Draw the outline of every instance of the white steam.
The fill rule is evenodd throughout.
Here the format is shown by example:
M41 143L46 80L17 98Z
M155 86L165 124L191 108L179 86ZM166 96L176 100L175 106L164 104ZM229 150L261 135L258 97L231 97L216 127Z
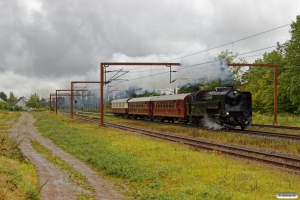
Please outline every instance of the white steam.
M203 126L209 129L214 130L220 130L224 127L222 126L216 122L214 121L206 115L205 114L203 121L204 126L203 124Z

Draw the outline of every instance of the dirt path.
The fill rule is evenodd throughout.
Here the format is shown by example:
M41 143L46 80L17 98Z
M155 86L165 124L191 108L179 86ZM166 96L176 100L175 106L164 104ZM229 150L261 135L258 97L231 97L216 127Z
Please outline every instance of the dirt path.
M34 164L38 177L40 185L46 183L42 188L41 195L41 199L62 200L76 199L76 195L82 190L72 183L68 181L68 175L57 167L45 159L43 155L37 153L30 143L30 140L35 140L51 151L54 155L59 157L73 166L73 168L88 178L88 180L95 189L97 199L125 199L113 189L113 185L109 182L103 179L87 165L83 162L72 156L53 144L52 141L42 136L33 125L35 120L31 114L26 113L22 113L22 115L14 125L10 135L10 137L22 142L19 146L25 156L29 158L30 162Z

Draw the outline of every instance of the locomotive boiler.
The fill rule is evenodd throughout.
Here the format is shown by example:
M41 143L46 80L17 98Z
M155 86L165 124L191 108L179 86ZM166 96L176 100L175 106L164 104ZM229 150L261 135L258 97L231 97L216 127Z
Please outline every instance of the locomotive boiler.
M237 126L240 126L242 130L249 127L252 121L252 97L250 92L238 91L231 88L216 88L216 90L212 91L201 90L190 94L190 101L186 102L186 107L188 120L190 124L199 125L203 124L203 118L206 116L228 129L233 129Z

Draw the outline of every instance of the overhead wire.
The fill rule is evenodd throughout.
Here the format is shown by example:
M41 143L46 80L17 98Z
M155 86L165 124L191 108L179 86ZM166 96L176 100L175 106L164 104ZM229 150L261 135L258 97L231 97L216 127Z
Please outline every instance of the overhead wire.
M231 44L248 39L259 35L273 31L287 26L292 24L290 22L289 24L281 25L283 26L276 27L272 29L270 29L266 31L261 32L247 37L243 38L224 44L214 47L201 51L190 54L180 57L175 58L164 62L166 62L166 64L171 61L176 60L187 57L198 54L208 51L225 46ZM131 70L129 71L132 73L136 73L131 71L139 70L147 67L139 67L139 68ZM140 71L138 72L142 72L144 71ZM147 69L146 71L148 71Z
M194 55L208 51L218 48L232 44L237 42L251 38L268 32L285 27L289 25L291 25L291 23L287 24L268 30L260 33L258 33L244 38L234 41L230 42L225 44L210 48L205 50L190 54L177 58L166 61L166 62L170 62L171 61L180 59Z
M291 23L290 23L272 29L255 34L238 40L221 45L211 48L201 51L190 54L180 57L166 61L167 62L180 59L194 55L202 53L208 51L231 44L244 40L260 35L265 33L269 32L291 25ZM186 66L184 67L180 66L177 70L184 69L201 65L212 63L217 61L215 58L214 60L196 64L194 64L190 66ZM167 71L162 73L156 74L152 74L148 76L141 77L133 79L127 80L116 84L120 84L124 82L136 80L149 77L167 73L170 71ZM238 56L263 50L276 47L277 46L270 46L272 47L268 47L252 51L240 54L237 55L240 55ZM146 72L150 70L145 70L143 71L131 72L135 70L129 70L130 73ZM151 73L153 71L157 71L166 70L168 69L160 69L152 70L151 68ZM142 68L137 68L139 69L146 68L144 67L140 67ZM250 57L249 55L248 57ZM114 85L116 85L115 83Z

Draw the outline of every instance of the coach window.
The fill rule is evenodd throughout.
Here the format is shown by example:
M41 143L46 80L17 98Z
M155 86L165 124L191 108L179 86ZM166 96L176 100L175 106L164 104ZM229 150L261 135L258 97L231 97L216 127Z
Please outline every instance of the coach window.
M174 101L174 108L176 108L176 101Z

